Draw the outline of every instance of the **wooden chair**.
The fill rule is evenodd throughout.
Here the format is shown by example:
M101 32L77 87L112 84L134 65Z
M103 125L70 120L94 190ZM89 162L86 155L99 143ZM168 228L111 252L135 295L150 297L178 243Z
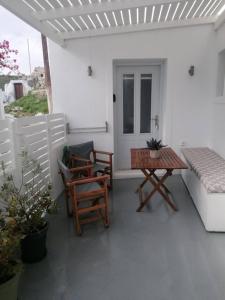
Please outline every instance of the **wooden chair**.
M75 226L77 234L80 235L82 234L82 230L81 225L96 221L102 218L105 228L109 227L109 214L108 212L109 208L108 189L107 185L108 175L102 175L104 176L91 177L69 182L67 184L70 190L71 197L72 199L73 215L75 222ZM84 216L89 213L90 214L83 218L81 217Z
M66 195L67 211L68 214L74 217L76 231L78 235L81 235L82 231L81 225L96 221L102 218L105 227L109 227L108 201L108 192L107 181L110 176L106 175L95 177L92 176L92 165L88 165L69 169L61 162L59 163L60 167L60 172L62 175L63 181L66 186L65 191ZM70 211L70 201L72 205L72 212ZM77 174L76 176L71 177L71 174ZM84 172L86 172L86 177L83 176Z
M88 159L88 163L93 163L94 173L96 174L109 175L110 180L109 181L108 187L112 189L113 183L113 178L112 159L113 153L94 149L94 145L93 141L90 141L85 143L74 145L68 146L68 151L70 158L75 157L75 159L80 158L82 158L86 160L86 165Z
M72 203L70 200L70 196L69 189L66 183L74 180L78 180L82 176L91 177L93 173L93 166L89 164L90 165L86 164L86 165L74 168L70 168L65 165L62 161L58 159L59 174L61 175L64 186L64 190L66 203L67 214L70 218L72 215L72 209L70 204Z

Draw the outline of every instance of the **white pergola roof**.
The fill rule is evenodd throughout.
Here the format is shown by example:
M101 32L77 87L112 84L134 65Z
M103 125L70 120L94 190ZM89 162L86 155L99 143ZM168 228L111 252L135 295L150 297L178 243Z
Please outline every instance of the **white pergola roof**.
M225 22L225 0L128 0L0 0L0 4L7 9L57 43L63 45L66 40L93 36L124 33L170 27L215 23L215 30Z

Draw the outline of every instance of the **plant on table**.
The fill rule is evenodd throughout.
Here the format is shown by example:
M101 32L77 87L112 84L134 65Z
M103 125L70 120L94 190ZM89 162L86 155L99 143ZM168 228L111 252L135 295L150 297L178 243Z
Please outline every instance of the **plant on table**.
M19 231L25 236L21 241L21 248L22 260L25 262L33 262L38 261L44 257L46 253L46 238L48 226L46 218L47 213L51 213L55 208L55 203L51 196L51 186L43 175L40 165L37 161L29 157L26 152L23 152L22 157L22 164L21 173L19 174L20 180L15 176L11 174L7 174L5 168L4 164L2 164L3 174L3 184L1 188L0 196L5 204L5 210L9 218L13 218Z
M150 157L153 158L159 158L160 156L160 149L162 149L162 148L167 146L165 145L163 145L161 140L156 140L158 139L151 138L150 140L146 141L148 149L150 149Z

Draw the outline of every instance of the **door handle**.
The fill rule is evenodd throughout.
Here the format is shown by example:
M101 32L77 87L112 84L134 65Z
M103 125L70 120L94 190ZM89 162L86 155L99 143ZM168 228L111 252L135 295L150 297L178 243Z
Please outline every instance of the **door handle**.
M154 121L155 127L158 131L159 127L159 116L158 115L154 115L156 116L150 120Z

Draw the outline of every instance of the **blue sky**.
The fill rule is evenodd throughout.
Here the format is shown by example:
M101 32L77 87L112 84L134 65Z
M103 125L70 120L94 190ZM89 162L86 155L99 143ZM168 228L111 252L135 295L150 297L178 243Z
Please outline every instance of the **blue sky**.
M20 53L16 56L19 67L19 71L22 73L29 74L29 65L27 45L27 39L29 39L31 58L31 63L32 69L37 66L43 66L42 50L41 41L41 37L40 33L31 27L5 9L0 5L0 39L1 41L5 39L10 41L11 48L17 49Z

